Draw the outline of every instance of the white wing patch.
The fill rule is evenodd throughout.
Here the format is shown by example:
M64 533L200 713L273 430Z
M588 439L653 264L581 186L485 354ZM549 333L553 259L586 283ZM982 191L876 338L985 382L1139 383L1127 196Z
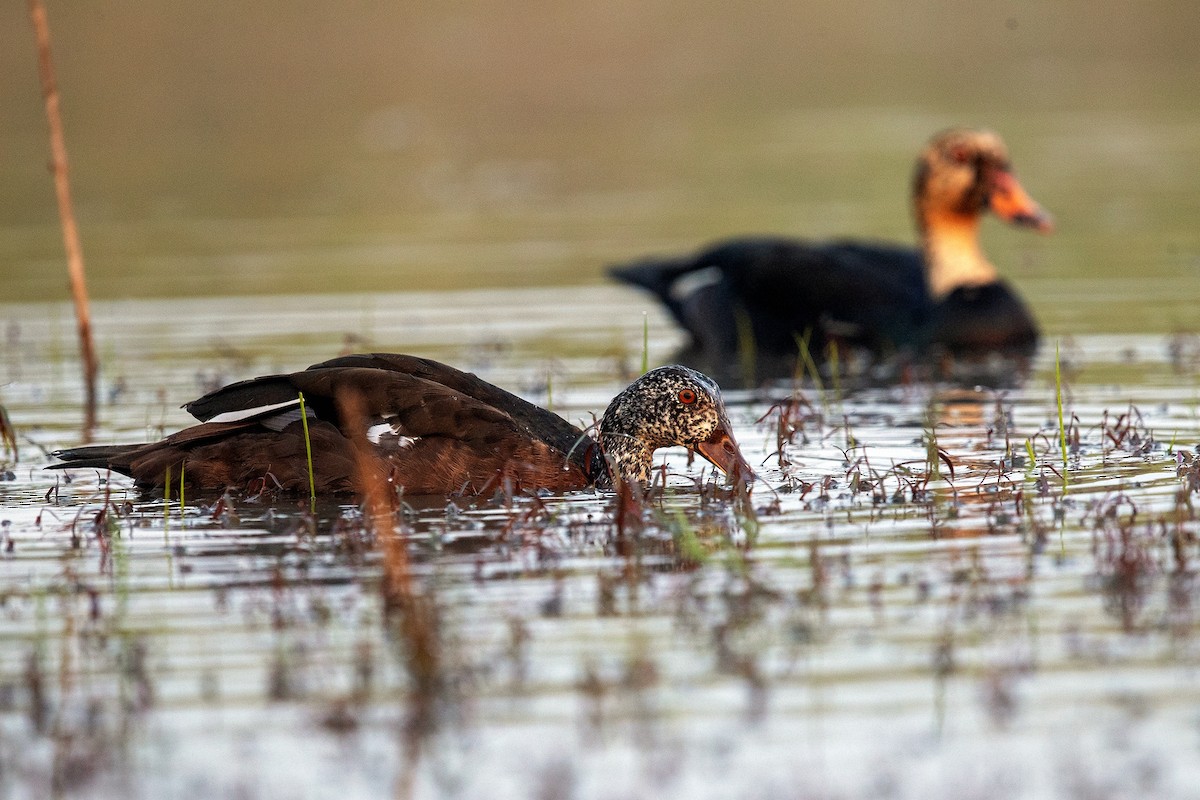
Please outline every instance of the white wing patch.
M417 441L417 437L410 437L401 434L397 426L387 420L367 427L366 438L373 444L400 449L410 447Z
M266 415L291 407L299 408L299 399L297 398L279 403L225 412L211 417L207 422L235 422L247 420Z
M711 266L687 273L675 279L668 289L672 299L682 301L699 290L718 283L724 278L724 274L719 267Z
M300 409L296 407L281 412L264 418L259 421L263 426L271 430L277 431L281 431L290 424L301 419ZM305 408L305 415L311 420L316 420L316 414L309 408Z

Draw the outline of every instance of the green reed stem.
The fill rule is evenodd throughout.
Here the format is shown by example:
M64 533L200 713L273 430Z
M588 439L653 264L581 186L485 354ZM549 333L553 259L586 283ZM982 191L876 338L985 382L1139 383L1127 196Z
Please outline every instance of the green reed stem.
M940 481L942 477L940 470L940 456L936 430L938 415L937 403L934 399L927 407L924 420L925 428L924 435L926 454L926 468L929 481Z
M302 392L298 393L300 405L301 417L306 453L308 475L310 490L310 510L315 516L316 508L315 482L311 448L311 444L304 397Z
M708 554L697 532L682 511L677 509L673 514L676 525L673 538L677 554L682 561L703 564L708 560Z
M181 460L180 468L179 489L179 505L182 519L185 512L185 482L186 462Z
M743 383L748 386L756 382L757 378L757 342L755 338L752 321L746 309L740 305L734 307L734 316L736 329L739 364L741 368Z
M833 384L834 398L840 409L843 403L843 394L841 382L839 357L841 352L835 340L828 345L828 362L831 373L831 379Z
M824 400L824 385L818 368L812 356L809 346L809 341L811 334L811 329L808 329L803 336L796 336L796 340L800 355L801 362L803 363L805 369L811 376L815 387Z
M1064 496L1068 487L1068 455L1067 432L1064 420L1064 411L1062 377L1060 358L1060 346L1056 341L1055 369L1056 387L1056 395L1062 463L1062 479Z
M846 446L849 448L854 446L855 441L848 422L848 418L844 409L844 394L842 389L839 358L840 350L836 341L831 341L827 349L834 399L837 415L841 417L845 426L846 434Z

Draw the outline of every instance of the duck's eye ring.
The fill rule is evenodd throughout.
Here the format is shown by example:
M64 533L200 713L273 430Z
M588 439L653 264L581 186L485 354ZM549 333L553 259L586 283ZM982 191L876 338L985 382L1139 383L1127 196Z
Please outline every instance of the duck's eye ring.
M679 391L678 396L679 401L684 404L687 405L693 404L697 398L695 391L686 388Z

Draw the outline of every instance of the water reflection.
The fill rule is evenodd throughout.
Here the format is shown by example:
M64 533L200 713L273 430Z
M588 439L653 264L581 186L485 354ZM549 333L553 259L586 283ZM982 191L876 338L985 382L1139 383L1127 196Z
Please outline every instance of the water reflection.
M937 378L952 372L955 360L979 372L982 361L1012 361L1012 366L997 371L993 380L1012 383L1010 372L1023 372L1037 348L1040 329L1018 292L1002 278L979 241L980 223L989 212L1000 220L1050 233L1052 219L1017 182L1005 144L995 132L958 127L935 133L918 156L912 184L911 204L920 247L853 238L824 241L784 236L740 235L710 243L690 252L647 256L610 268L611 277L646 291L660 301L690 338L680 357L728 382L752 385L762 380L798 375L827 362L836 373L840 360L854 358L902 367L923 366Z
M78 428L74 371L64 367L67 333L39 308L5 307L21 328L22 356L1 366L4 398L22 451L11 480L0 482L0 616L0 763L14 792L81 796L217 796L337 785L342 794L379 797L409 786L415 796L573 791L592 796L616 785L661 796L704 796L783 785L818 793L866 796L888 781L911 797L931 768L955 777L1025 764L1005 778L1011 796L1051 795L1087 775L1125 787L1130 763L1154 764L1157 795L1187 797L1196 777L1185 747L1194 724L1197 635L1195 484L1191 444L1200 439L1194 382L1166 337L1077 337L1067 348L1068 486L1065 493L1052 364L1044 355L1024 385L1003 390L928 385L775 387L727 394L737 439L764 480L745 506L701 481L683 453L662 455L667 487L641 511L639 532L618 535L611 495L590 492L535 498L412 498L383 540L353 504L259 503L243 497L196 496L167 503L93 471L55 482L42 451L70 443ZM165 398L195 396L204 383L294 368L338 351L348 334L387 349L421 349L515 387L586 424L640 359L642 317L617 290L542 292L532 300L559 315L522 316L530 295L398 295L366 307L362 298L283 299L267 314L261 302L213 301L99 306L97 316L113 342L104 373L109 391L101 436L117 442L187 422ZM482 346L477 328L452 323L461 306L503 333L502 346ZM394 575L381 541L404 548L408 589L384 593ZM664 317L649 317L652 361L678 343ZM610 328L576 326L599 307Z

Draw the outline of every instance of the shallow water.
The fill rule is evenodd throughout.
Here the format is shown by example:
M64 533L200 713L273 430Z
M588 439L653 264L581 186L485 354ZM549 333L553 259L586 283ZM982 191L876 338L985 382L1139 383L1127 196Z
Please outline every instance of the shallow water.
M683 454L664 454L672 488L646 512L644 531L632 542L617 539L608 496L585 493L540 499L424 501L405 512L404 532L419 597L436 608L436 667L428 719L407 692L423 674L382 611L379 553L351 507L322 504L314 521L299 504L215 506L211 497L167 504L91 472L44 473L45 450L76 443L79 417L68 310L55 305L0 306L10 343L0 370L3 402L19 434L21 457L0 489L5 554L0 565L0 785L7 796L367 797L409 791L429 797L851 797L1193 796L1200 779L1197 468L1179 461L1200 443L1200 347L1193 337L1081 334L1063 343L1065 412L1079 420L1063 493L1052 344L1024 386L1003 392L917 385L846 393L814 389L729 393L736 436L763 479L747 506L720 492L697 492ZM460 364L578 421L588 421L639 366L644 311L653 362L667 359L679 336L659 312L618 287L567 290L296 297L99 303L105 394L98 442L144 439L188 423L178 406L216 383L302 366L340 350L411 350ZM802 398L780 463L776 404ZM932 432L945 457L932 477L926 444Z
M298 369L341 352L387 350L441 358L585 423L640 369L644 320L652 365L669 360L681 337L645 296L603 283L605 264L749 231L912 240L907 191L915 152L936 129L965 123L999 130L1025 187L1057 217L1052 238L985 222L985 249L1032 307L1048 338L1026 383L1003 392L934 386L729 393L737 439L763 478L748 505L715 488L680 452L664 455L672 488L648 510L638 538L619 539L606 495L413 502L402 522L416 592L402 618L427 622L428 639L385 618L380 550L352 506L256 503L138 496L122 478L43 472L47 451L79 443L81 416L72 315L63 298L62 245L46 164L45 125L22 3L0 7L0 146L0 400L17 432L20 458L0 447L0 798L403 798L1196 798L1200 779L1197 505L1200 495L1200 315L1200 64L1194 3L1018 0L991 5L840 0L754 4L534 3L369 4L353 10L307 3L144 3L49 9L102 367L100 442L144 440L189 424L179 405L229 380ZM1065 418L1073 427L1064 487L1053 361L1061 345ZM780 444L779 406L792 398L791 441Z

